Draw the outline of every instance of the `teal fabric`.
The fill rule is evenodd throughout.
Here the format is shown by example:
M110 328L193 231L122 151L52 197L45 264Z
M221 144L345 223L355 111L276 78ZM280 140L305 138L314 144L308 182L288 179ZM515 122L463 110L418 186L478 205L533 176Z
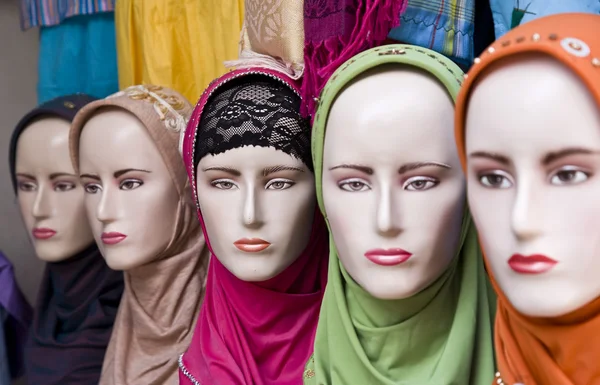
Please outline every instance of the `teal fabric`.
M38 104L67 94L84 93L99 98L103 98L118 91L118 81L114 13L110 12L91 15L77 16L66 19L63 23L50 27L41 27L40 34L38 97Z

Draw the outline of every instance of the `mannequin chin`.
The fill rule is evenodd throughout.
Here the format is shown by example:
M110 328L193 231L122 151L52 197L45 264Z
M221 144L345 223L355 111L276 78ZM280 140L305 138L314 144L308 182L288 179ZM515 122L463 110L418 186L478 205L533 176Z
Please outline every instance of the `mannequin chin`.
M109 267L116 270L128 270L151 262L161 257L173 237L179 205L178 193L160 153L142 122L129 112L118 108L102 108L88 120L83 128L80 140L80 168L81 178L85 191L85 204L96 241Z
M296 260L305 249L310 237L316 202L314 180L314 175L300 160L273 148L253 146L246 146L215 155L203 156L197 167L197 189L201 211L213 252L222 264L239 279L252 282L263 281L275 277ZM249 245L253 241L259 245Z
M93 243L93 237L88 222L83 202L84 196L82 187L70 161L68 143L70 123L66 120L54 117L45 117L35 121L26 128L18 139L16 158L17 192L20 210L39 259L49 262L58 262L69 258Z
M600 190L600 114L596 103L582 82L571 71L550 57L529 54L503 60L489 70L471 94L466 121L466 143L468 170L468 199L493 276L512 305L525 316L554 317L570 313L600 296L600 231L600 206L597 201ZM525 257L536 256L541 260L536 263Z
M447 268L455 255L460 239L461 225L465 201L464 180L454 142L452 125L454 110L453 102L445 89L436 79L417 69L396 66L382 66L364 74L344 89L333 104L328 118L324 149L323 182L324 205L341 262L348 273L357 283L374 297L382 299L402 299L416 294L434 282ZM366 99L364 95L377 95Z

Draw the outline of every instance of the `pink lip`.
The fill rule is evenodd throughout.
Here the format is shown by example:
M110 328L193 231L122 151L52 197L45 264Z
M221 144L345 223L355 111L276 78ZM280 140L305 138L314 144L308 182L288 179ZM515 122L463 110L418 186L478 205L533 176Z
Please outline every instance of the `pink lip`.
M523 274L540 274L550 270L559 262L544 255L538 254L528 256L524 256L520 254L514 254L508 261L509 267L515 272Z
M49 228L34 228L32 231L33 236L37 239L41 240L45 240L50 238L54 236L57 232Z
M394 248L392 249L373 249L368 251L364 254L367 259L376 264L384 266L393 266L398 265L407 261L412 255L411 253L399 248Z
M118 243L124 240L127 236L121 233L115 232L103 232L101 236L102 241L104 244L113 245Z

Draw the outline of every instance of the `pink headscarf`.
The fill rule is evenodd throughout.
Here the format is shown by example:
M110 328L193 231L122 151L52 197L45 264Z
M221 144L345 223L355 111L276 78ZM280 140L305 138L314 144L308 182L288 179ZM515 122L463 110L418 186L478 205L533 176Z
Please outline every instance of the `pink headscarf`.
M263 282L246 282L237 278L222 265L214 254L198 204L194 158L194 146L198 128L204 108L214 91L231 80L250 75L263 75L281 82L299 94L295 81L278 72L263 68L249 68L241 70L232 71L211 83L198 102L183 138L183 157L198 209L198 215L206 241L211 252L205 296L190 348L179 359L181 385L212 384L243 385L301 385L305 365L312 352L320 307L326 283L328 255L329 251L326 226L320 213L315 213L311 236L307 247L294 263L276 277Z

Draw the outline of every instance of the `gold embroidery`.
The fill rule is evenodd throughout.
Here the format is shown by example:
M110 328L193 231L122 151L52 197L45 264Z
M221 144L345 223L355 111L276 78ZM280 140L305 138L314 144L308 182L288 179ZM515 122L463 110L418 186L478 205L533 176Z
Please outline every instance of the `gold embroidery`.
M314 370L310 369L306 369L304 373L304 377L305 379L309 379L315 376L315 374Z
M66 101L62 104L67 108L72 109L76 107L74 103L69 101Z
M160 119L165 125L169 129L177 132L183 129L182 122L187 122L179 112L185 108L185 102L177 96L166 94L162 86L148 85L144 86L133 86L128 88L123 91L124 94L133 100L143 101L152 104Z

